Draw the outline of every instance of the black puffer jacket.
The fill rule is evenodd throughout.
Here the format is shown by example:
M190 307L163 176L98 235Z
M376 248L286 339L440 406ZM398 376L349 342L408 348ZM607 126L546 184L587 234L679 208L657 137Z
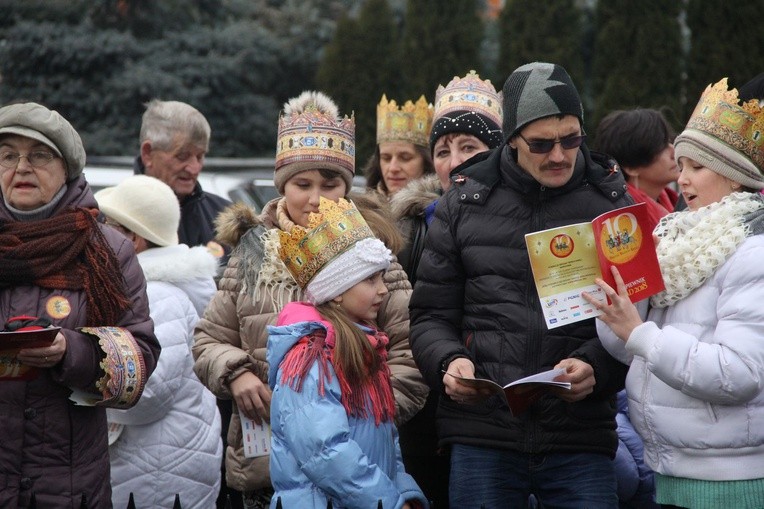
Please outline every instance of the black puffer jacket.
M545 326L524 240L525 233L591 220L603 212L631 204L622 174L610 166L606 157L592 154L582 145L571 181L561 188L544 188L516 164L508 148L494 150L458 174L452 174L453 186L439 202L426 242L419 268L419 278L411 300L411 345L416 362L433 390L442 391L442 368L455 357L469 357L476 366L476 376L506 383L552 367L564 358L576 357L592 365L596 379L595 392L577 403L568 403L551 395L544 396L521 417L513 417L499 395L475 406L459 405L441 396L438 412L438 431L441 444L459 443L527 452L593 452L614 455L617 446L614 395L622 387L627 368L610 357L599 342L593 319L550 330Z

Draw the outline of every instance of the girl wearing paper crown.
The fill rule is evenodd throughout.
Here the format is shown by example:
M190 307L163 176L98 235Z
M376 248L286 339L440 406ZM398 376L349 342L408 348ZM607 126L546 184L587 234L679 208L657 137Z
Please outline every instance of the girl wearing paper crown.
M338 203L322 198L318 214L311 214L307 228L296 227L288 234L282 231L279 255L299 286L304 289L308 302L288 303L279 315L276 327L270 326L268 344L269 384L273 391L271 414L272 437L271 476L275 491L271 507L280 501L283 507L325 508L330 500L334 507L375 507L404 508L426 506L426 500L415 482L404 470L393 420L395 409L387 357L388 336L372 327L379 308L387 291L382 275L389 267L393 254L375 237L359 212L352 204L340 198Z
M354 122L352 118L340 118L336 105L321 92L306 92L287 103L279 120L276 163L274 182L282 196L267 204L259 216L243 205L236 205L221 214L216 223L220 241L235 247L216 294L197 326L193 351L196 358L195 371L202 382L219 398L232 399L235 405L228 429L225 466L228 486L244 493L245 507L260 507L270 499L271 487L268 456L245 458L239 413L258 422L269 421L271 393L267 383L269 365L266 361L267 326L276 323L278 312L288 303L305 299L306 294L279 257L280 234L307 227L310 214L317 212L321 197L335 202L349 194L354 173ZM404 422L422 407L428 391L412 358L408 340L408 304L411 288L400 265L394 261L383 277L389 293L384 297L376 315L376 324L388 333L390 340L386 347L393 384L396 423ZM369 197L362 197L356 204L376 235L395 252L402 240L391 222L386 221L386 208Z
M655 472L657 503L672 507L713 508L764 508L764 309L761 304L764 298L764 200L758 191L764 188L764 111L755 99L740 105L736 89L728 90L725 79L705 90L684 131L674 140L675 156L681 171L678 183L689 210L665 215L654 231L660 240L657 249L666 290L635 306L615 269L616 289L597 279L612 304L603 304L586 297L604 312L597 324L601 340L612 355L630 366L626 381L630 419L644 441L644 460Z

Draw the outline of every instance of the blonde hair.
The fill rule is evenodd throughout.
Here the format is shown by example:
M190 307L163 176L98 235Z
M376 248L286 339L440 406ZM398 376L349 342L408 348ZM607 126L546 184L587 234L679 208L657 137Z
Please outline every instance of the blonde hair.
M366 333L355 324L340 305L332 300L316 306L316 308L322 317L333 325L335 332L334 361L338 366L343 373L351 386L358 386L367 380L381 368L381 360L379 355L366 337Z

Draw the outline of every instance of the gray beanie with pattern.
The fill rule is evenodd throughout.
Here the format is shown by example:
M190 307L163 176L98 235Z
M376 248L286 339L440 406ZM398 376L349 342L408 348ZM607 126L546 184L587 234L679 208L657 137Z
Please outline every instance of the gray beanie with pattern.
M568 73L561 65L539 62L534 62L518 67L508 78L503 87L504 112L503 123L503 132L507 140L513 138L524 126L536 120L557 115L572 115L578 117L583 128L583 109L579 94Z

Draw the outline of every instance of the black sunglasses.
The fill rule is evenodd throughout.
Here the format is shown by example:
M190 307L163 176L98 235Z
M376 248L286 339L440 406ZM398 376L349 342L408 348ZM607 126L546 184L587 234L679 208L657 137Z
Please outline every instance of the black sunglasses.
M528 145L530 153L543 154L548 153L553 150L554 146L559 143L563 149L568 150L580 147L586 137L586 134L565 137L557 140L537 140L529 141L520 134L517 135Z

